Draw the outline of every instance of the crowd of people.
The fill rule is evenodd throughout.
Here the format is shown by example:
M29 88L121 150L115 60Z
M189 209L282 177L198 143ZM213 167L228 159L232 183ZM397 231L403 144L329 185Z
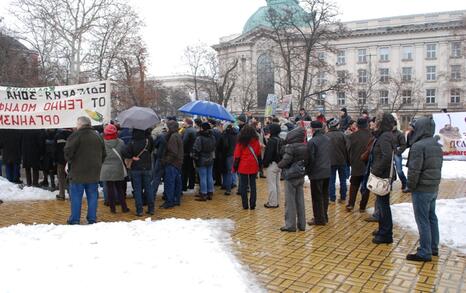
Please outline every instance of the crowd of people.
M104 202L114 214L118 204L124 214L130 211L126 203L127 184L132 184L136 216L142 216L146 205L146 214L153 215L155 210L155 198L163 181L163 203L159 208L170 209L181 205L183 193L193 189L199 183L199 192L195 195L198 202L212 201L216 185L224 191L224 196L230 196L235 188L241 197L242 209L256 210L257 178L267 178L268 198L263 207L273 209L279 208L281 193L280 182L284 180L285 202L285 224L280 230L286 232L306 231L306 225L328 225L328 204L345 204L348 212L354 212L357 197L360 192L359 213L366 210L371 191L367 180L389 180L391 184L399 177L404 193L412 193L414 212L420 235L420 247L416 253L408 255L409 260L428 261L438 253L438 225L435 213L435 203L441 178L442 156L441 148L434 137L435 125L431 118L420 118L411 122L408 135L398 130L396 119L390 114L381 112L371 118L366 111L353 121L344 107L339 114L327 120L321 112L313 119L302 108L297 116L290 119L267 116L263 124L250 114L240 114L235 124L204 118L186 118L180 123L176 117L169 117L158 127L144 130L120 128L117 123L111 123L99 128L92 127L89 118L79 117L76 129L44 130L0 130L0 139L7 180L21 184L21 165L26 178L26 185L56 190L55 176L59 177L57 200L65 200L65 192L69 193L71 204L70 224L80 224L82 198L85 191L88 204L87 222L91 224L97 221L96 215L99 183L103 188ZM379 222L378 228L373 234L373 243L380 244L393 242L393 228L389 194L375 194L376 199L374 213L366 220ZM306 222L304 189L306 175L310 181L313 218ZM403 172L401 154L410 147L407 178Z

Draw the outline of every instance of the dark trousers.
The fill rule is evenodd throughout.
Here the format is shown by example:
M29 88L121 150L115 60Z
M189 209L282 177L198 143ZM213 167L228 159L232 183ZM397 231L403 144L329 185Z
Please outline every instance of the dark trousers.
M136 209L136 214L142 214L143 210L143 193L147 200L149 214L154 212L154 195L152 183L152 174L151 170L132 170L131 175L133 184Z
M255 209L256 205L256 198L257 194L256 189L256 180L257 174L240 174L240 187L239 187L242 199L242 203L243 209L249 209L247 208ZM248 202L248 185L249 187L250 193L249 204Z
M5 163L5 169L6 177L9 182L16 183L20 183L20 164L18 163Z
M116 210L115 206L117 201L121 204L122 211L126 211L128 209L126 204L125 195L125 191L124 187L126 187L126 182L124 181L107 181L103 183L106 185L107 193L107 197L111 212L115 212Z
M361 176L351 176L350 183L349 201L348 205L349 207L353 207L355 206L356 198L362 182L363 182L364 177L363 175ZM360 207L361 211L366 209L369 197L369 190L366 188L361 188L361 196Z
M215 182L215 186L222 186L222 167L223 163L221 158L219 157L217 158L215 158L213 168L213 178Z
M194 166L193 159L190 157L185 156L184 159L182 169L182 189L183 191L187 191L187 189L194 189L195 184L195 180L196 174Z
M390 205L390 194L386 195L387 196L382 196L376 195L377 199L376 198L376 203L379 214L378 221L379 219L379 226L377 235L374 237L378 240L385 241L392 241L393 239L392 229L393 229L392 217Z
M65 197L65 190L69 188L68 187L67 176L65 170L65 165L61 164L57 164L57 175L58 179L59 195L61 197Z
M326 224L328 221L328 213L327 215L329 200L329 194L328 190L329 186L329 178L324 179L311 180L311 191L312 205L314 217L315 224Z
M33 168L25 168L26 182L27 186L35 186L35 187L39 186L39 182L38 184L39 178L39 169Z

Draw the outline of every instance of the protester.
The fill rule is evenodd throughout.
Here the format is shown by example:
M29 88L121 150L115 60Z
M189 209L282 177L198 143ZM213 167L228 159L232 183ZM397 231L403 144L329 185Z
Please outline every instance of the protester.
M64 155L64 148L66 144L67 140L72 133L72 129L59 129L56 134L55 138L56 142L55 156L57 167L57 172L59 192L56 196L57 200L65 200L65 192L68 188L68 184L67 175L65 170L66 162Z
M195 175L195 170L192 156L192 150L194 143L196 139L197 133L196 129L193 126L193 120L190 118L185 118L183 123L184 131L182 136L183 142L184 157L183 161L182 174L182 191L185 191L194 189L196 176Z
M201 126L201 130L198 135L195 141L193 148L193 156L197 170L199 174L200 186L200 196L195 200L200 201L212 200L214 190L213 175L213 170L214 160L216 148L216 141L210 123L204 122Z
M90 119L84 116L77 119L77 131L72 134L68 139L64 148L64 156L69 165L70 194L71 206L71 214L67 222L69 225L80 224L81 210L83 193L85 192L88 206L87 221L90 225L97 222L97 214L98 184L100 177L101 168L106 156L105 146L101 137L92 129Z
M268 199L267 203L264 204L264 207L269 208L279 208L280 190L280 177L281 171L277 164L282 160L281 150L283 145L284 145L283 141L279 136L281 130L280 125L276 124L269 124L270 137L264 151L263 166L266 170L267 174Z
M56 130L52 129L47 129L45 132L45 142L44 153L41 164L42 165L42 169L44 176L43 181L40 185L47 188L51 187L50 188L51 192L56 190L55 176L57 172L57 165L55 156L56 150L56 140L55 138L56 134ZM49 180L50 178L50 186L49 184Z
M181 201L182 184L181 179L181 169L182 167L184 154L182 138L178 132L179 126L176 121L168 121L167 124L168 132L165 137L167 142L166 147L161 159L161 162L165 169L164 182L164 191L166 198L166 202L160 207L167 209L172 208L176 205L180 205Z
M221 151L224 155L224 163L222 167L223 177L223 186L225 189L225 195L231 195L231 189L233 188L235 181L235 174L232 172L233 166L234 157L233 157L236 144L237 134L237 130L229 123L224 124L224 130L220 139L220 147Z
M316 115L316 120L320 122L324 125L328 124L327 123L327 120L325 116L322 111L319 111L317 117Z
M351 120L350 119L349 126L345 132L344 133L345 135L349 135L357 131L358 130L357 125L357 121Z
M245 114L240 114L237 119L237 122L240 132L241 130L247 122L247 118Z
M26 177L26 182L27 186L39 187L39 172L41 168L41 162L43 157L45 153L45 135L44 131L40 130L23 130L21 146L22 148L21 152L22 156L22 165L24 169Z
M359 118L357 122L358 130L349 135L348 140L349 161L351 168L351 173L349 197L348 205L346 207L347 211L352 211L354 208L358 191L363 181L366 168L367 161L361 159L361 157L366 150L368 144L371 138L371 134L368 129L368 121L364 118ZM359 212L364 212L366 208L369 197L369 192L364 184L361 188L361 199L359 207Z
M305 167L307 164L308 155L306 142L306 130L300 127L293 130L287 134L286 143L284 150L283 160L282 158L277 167L284 169L285 177L285 226L280 229L282 231L291 232L295 232L296 230L305 231L306 227L306 222L304 196L304 192L303 187L304 183ZM298 163L301 162L301 166L297 166Z
M167 131L166 127L163 127L160 133L156 131L154 133L155 138L154 140L153 163L152 171L153 181L154 201L158 191L159 187L163 177L164 177L164 167L161 162L162 158L165 153L166 145L166 137Z
M119 202L123 213L129 212L126 202L125 196L126 190L126 183L125 178L127 175L126 167L122 158L125 147L123 140L119 139L117 127L109 123L104 129L104 140L106 152L106 157L101 170L100 179L106 187L108 197L107 198L111 213L116 213L116 208L115 206L117 201Z
M340 190L340 198L337 202L342 203L346 202L347 189L346 178L347 180L347 175L346 171L348 159L347 148L347 141L345 136L338 128L339 124L339 120L335 118L331 118L328 122L329 131L325 134L330 140L330 147L328 150L331 162L331 170L329 186L329 198L330 202L335 203L336 199L336 190L335 186L336 182L336 174L338 171Z
M329 180L331 173L331 163L328 151L330 148L330 140L324 133L322 122L314 121L311 124L313 138L307 143L308 160L307 171L310 180L312 204L314 219L308 222L309 225L326 225L328 222L328 214L327 214L329 199L329 195L328 191L329 185Z
M211 131L215 139L215 146L214 161L212 173L213 175L214 185L217 186L223 186L222 181L222 177L223 163L225 158L221 151L221 149L219 146L220 139L223 131L221 123L220 123L213 119L209 119L208 121L209 125L210 123Z
M301 108L298 114L295 118L295 123L297 123L299 121L312 121L312 119L307 113L305 109L306 108Z
M401 132L397 127L397 123L395 119L395 125L393 129L393 133L395 142L395 149L396 147L394 159L397 174L399 179L400 179L402 186L402 192L405 193L409 192L408 188L407 187L407 179L403 171L402 156L403 152L406 150L407 146L406 138L403 132Z
M395 124L395 120L391 114L387 113L381 113L377 115L376 122L376 140L371 153L372 159L371 172L374 176L385 179L390 177L391 168L393 168L393 163L392 161L395 148L393 144L394 140L392 131ZM390 193L386 195L376 195L376 203L379 214L378 217L379 227L377 231L374 231L374 237L372 242L376 244L389 243L393 243L393 226L390 205Z
M435 132L435 123L432 118L420 118L413 125L414 130L411 139L412 145L410 149L408 163L408 179L407 183L408 187L412 192L412 199L415 219L417 224L420 238L419 242L420 246L415 254L407 254L407 260L418 261L431 261L432 256L438 256L439 234L438 222L435 210L439 187L441 180L441 172L443 161L443 155L441 146L438 142L438 138L433 136Z
M127 164L130 171L134 192L136 215L139 217L143 216L143 195L147 203L147 214L152 215L154 214L154 194L152 182L152 160L153 142L152 137L147 135L146 131L137 129L133 129L132 134L132 138L128 145L124 149L122 153L127 162L131 162Z
M261 155L257 132L251 125L245 125L240 131L237 144L234 153L234 168L240 175L240 191L242 199L242 203L243 209L249 209L254 210L256 206L256 178L259 171L259 161L258 159ZM249 203L248 201L248 186L250 193Z
M347 108L342 108L340 112L340 130L344 132L347 130L350 124L351 119L351 115L350 117L347 112Z
M21 152L22 148L21 146L22 138L22 134L20 130L10 129L2 129L0 132L0 141L2 142L3 150L3 163L5 166L5 174L8 181L14 183L23 183L20 179L20 173L21 159L22 157Z

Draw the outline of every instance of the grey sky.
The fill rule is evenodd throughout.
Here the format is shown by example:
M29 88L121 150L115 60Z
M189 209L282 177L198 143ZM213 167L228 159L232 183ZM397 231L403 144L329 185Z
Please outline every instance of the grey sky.
M145 21L147 25L143 32L149 48L150 58L149 75L166 75L186 72L182 59L183 51L186 46L200 41L207 44L215 44L220 37L241 32L246 21L260 6L265 5L266 0L129 0L134 5ZM466 2L462 0L445 0L441 1L425 0L336 0L343 21L384 17L400 15L466 9ZM0 0L0 15L4 15L10 0ZM12 20L6 17L7 22Z

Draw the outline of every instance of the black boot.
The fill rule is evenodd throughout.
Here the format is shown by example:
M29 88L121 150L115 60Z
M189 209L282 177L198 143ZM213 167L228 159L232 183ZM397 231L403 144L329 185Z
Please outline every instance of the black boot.
M194 200L198 201L207 201L207 195L205 194L200 194L200 196Z
M214 193L210 192L208 193L207 194L207 198L208 200L212 200L213 194Z

